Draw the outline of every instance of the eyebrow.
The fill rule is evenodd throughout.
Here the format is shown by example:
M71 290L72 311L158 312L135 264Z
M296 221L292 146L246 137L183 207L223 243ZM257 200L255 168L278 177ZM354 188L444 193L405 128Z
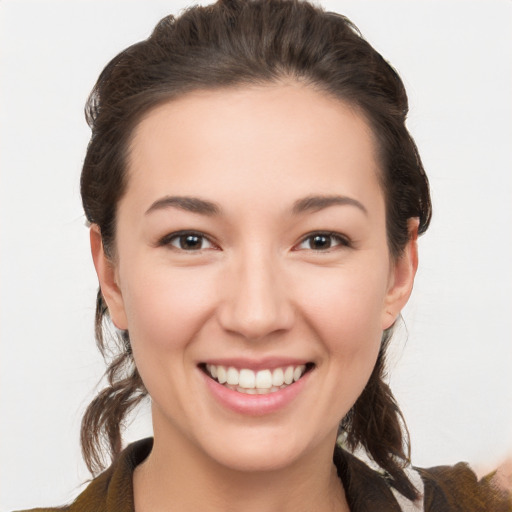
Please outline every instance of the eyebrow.
M170 207L174 207L183 210L205 215L211 216L220 214L221 210L220 206L213 202L190 196L166 196L154 202L145 213L148 214L154 211L165 209Z
M148 214L154 211L161 210L172 207L191 212L209 216L219 215L222 211L220 206L216 203L195 197L189 196L166 196L153 202L146 212ZM356 207L366 214L368 214L367 210L363 204L357 200L346 196L334 195L311 195L293 202L292 213L296 215L302 213L309 211L319 211L326 208L339 205L342 206L348 205Z
M353 206L359 209L367 215L368 211L362 203L355 199L350 197L337 195L325 195L320 196L312 195L295 201L292 210L294 214L302 213L308 211L318 211L332 206L341 205L341 206L348 205Z

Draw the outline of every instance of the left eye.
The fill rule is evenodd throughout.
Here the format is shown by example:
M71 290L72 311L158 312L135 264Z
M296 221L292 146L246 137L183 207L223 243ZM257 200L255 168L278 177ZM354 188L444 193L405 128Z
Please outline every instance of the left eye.
M202 234L190 232L183 233L176 233L164 238L162 245L169 245L177 249L190 252L213 248L213 244Z
M316 251L325 251L334 247L339 246L348 246L349 242L344 238L338 234L328 233L315 233L310 235L303 239L297 247L298 250L302 250L306 249Z

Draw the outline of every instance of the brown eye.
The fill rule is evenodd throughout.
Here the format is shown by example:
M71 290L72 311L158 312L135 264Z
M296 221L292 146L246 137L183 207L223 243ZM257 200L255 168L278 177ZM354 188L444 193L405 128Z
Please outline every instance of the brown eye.
M210 249L214 247L212 243L202 234L193 232L181 232L168 235L160 242L160 245L169 245L173 248L184 251L192 252L206 249Z
M301 250L325 251L334 247L339 246L348 246L349 244L347 240L340 235L331 233L315 233L308 236L299 244L297 248Z
M316 235L312 237L311 237L309 241L310 248L316 250L321 250L330 248L332 245L332 238L331 236L321 235Z
M183 235L177 238L177 244L180 249L187 250L197 250L202 248L203 239L199 236L195 235Z

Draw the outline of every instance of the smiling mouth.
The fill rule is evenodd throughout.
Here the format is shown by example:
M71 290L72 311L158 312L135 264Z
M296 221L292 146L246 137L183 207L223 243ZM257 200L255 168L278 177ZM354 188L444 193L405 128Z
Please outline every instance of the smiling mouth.
M205 364L198 365L204 373L217 382L227 388L241 393L250 394L267 394L276 392L284 389L300 379L308 372L314 368L314 363L308 363L304 365L293 365L272 369L264 369L257 371L243 368L241 369L219 365Z

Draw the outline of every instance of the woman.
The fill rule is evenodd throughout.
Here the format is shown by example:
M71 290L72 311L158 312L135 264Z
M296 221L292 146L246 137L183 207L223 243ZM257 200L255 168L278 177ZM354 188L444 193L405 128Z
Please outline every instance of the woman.
M219 511L251 507L266 510L397 510L398 505L413 510L481 510L495 497L497 506L508 507L487 482L478 484L466 466L415 471L410 468L400 412L383 378L385 352L396 321L411 292L417 265L416 237L427 229L431 214L428 185L416 147L404 126L408 100L399 77L344 18L295 2L230 2L188 11L178 19L163 19L150 39L124 51L103 70L87 109L93 133L82 172L82 198L91 229L92 252L101 288L97 305L97 337L103 351L110 320L117 328L120 350L107 371L111 385L92 402L81 425L84 456L93 473L101 469L101 439L106 439L115 464L95 480L68 510L190 510L204 507ZM154 440L137 443L121 453L120 425L128 412L148 393L152 401ZM375 471L335 445L339 433L350 451L362 447L380 469Z

